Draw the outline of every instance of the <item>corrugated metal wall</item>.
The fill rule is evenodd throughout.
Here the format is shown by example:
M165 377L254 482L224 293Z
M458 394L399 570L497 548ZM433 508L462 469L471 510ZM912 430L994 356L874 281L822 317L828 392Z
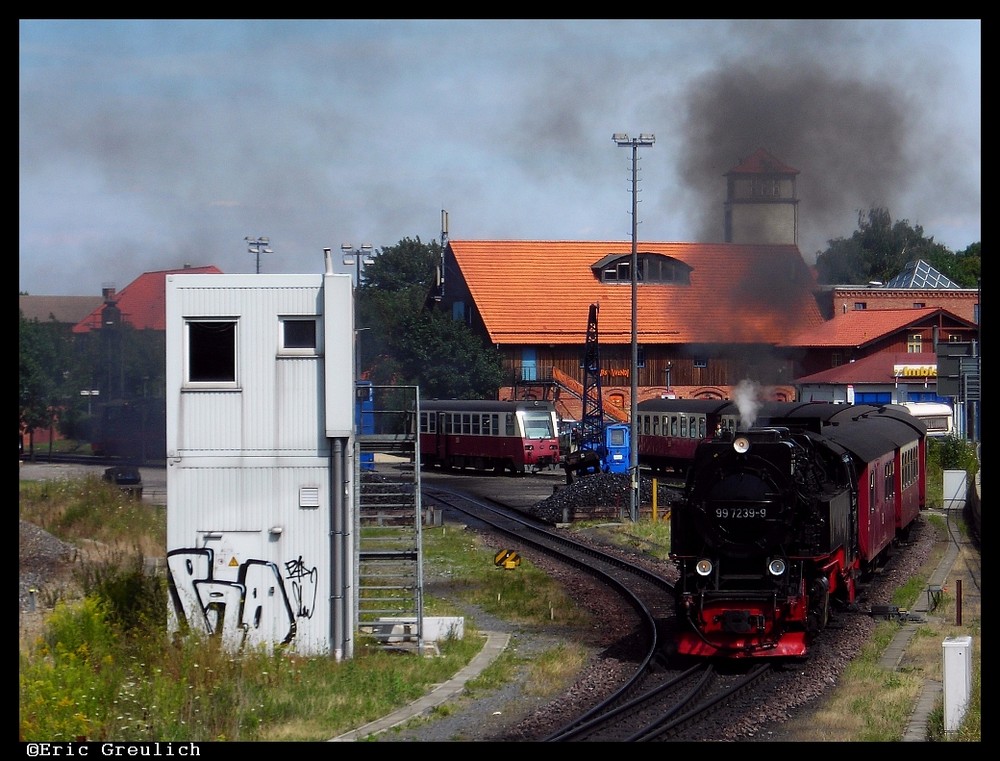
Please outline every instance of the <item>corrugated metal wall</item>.
M334 389L349 389L337 403L335 428L350 431L353 420L353 306L349 275L278 275L274 276L176 275L167 280L167 330L168 566L173 584L171 614L172 625L218 634L232 647L285 645L302 654L350 653L352 538L352 447L347 439L328 439L327 367L335 371ZM184 388L185 321L231 317L237 321L237 382L233 388ZM295 317L317 317L316 353L310 355L281 351L280 320ZM328 320L335 326L333 337L325 334Z

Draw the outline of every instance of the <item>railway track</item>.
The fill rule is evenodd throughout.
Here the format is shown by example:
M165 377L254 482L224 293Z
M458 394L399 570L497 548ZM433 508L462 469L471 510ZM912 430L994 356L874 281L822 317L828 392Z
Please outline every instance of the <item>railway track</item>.
M565 718L541 740L547 742L629 742L680 740L704 718L721 711L740 695L757 688L771 671L770 665L751 665L731 673L720 673L703 663L686 669L680 664L669 664L668 654L674 617L671 581L611 547L597 547L492 499L468 494L466 482L461 481L453 486L439 483L423 485L424 504L459 516L483 529L506 536L525 551L541 553L586 572L609 589L607 593L622 596L636 613L634 654L630 672L613 685L607 685L600 696L588 706ZM498 486L494 480L494 497Z

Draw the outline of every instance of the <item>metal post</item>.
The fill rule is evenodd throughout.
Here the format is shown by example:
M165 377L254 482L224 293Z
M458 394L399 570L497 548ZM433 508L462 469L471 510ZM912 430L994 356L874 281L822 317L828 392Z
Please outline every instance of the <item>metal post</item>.
M631 480L630 503L630 518L635 523L638 519L640 500L637 445L638 349L637 312L637 283L638 279L637 238L637 141L632 142L632 215L630 276L631 274L631 352L630 377L631 381L630 398L630 468Z
M357 291L361 284L360 280L362 271L362 265L366 266L375 262L372 254L373 248L372 244L364 244L358 249L354 249L351 243L344 243L341 247L343 255L343 263L349 267L353 263L357 271L354 283L354 315L357 320ZM367 330L368 327L354 330L354 375L356 382L360 376L358 337L359 330Z
M651 146L656 138L650 134L641 134L636 138L629 138L627 134L617 133L612 137L620 147L631 147L632 197L631 256L630 264L631 286L631 362L630 377L631 381L630 398L630 471L631 481L629 507L630 519L636 523L639 518L640 492L637 435L638 371L637 287L638 275L637 236L637 149L641 146Z

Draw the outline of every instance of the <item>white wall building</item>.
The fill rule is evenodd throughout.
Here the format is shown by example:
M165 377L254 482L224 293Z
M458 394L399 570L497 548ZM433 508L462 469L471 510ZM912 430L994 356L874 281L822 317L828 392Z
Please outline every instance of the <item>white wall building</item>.
M294 275L171 274L166 280L168 561L171 627L221 636L228 647L283 646L305 655L329 654L339 659L353 656L354 561L353 510L354 439L353 300L351 275L333 274L328 262L326 274Z

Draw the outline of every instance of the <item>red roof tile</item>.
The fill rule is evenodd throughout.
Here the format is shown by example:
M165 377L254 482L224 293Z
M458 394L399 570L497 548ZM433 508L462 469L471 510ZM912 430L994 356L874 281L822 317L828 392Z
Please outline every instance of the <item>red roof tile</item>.
M928 307L924 308L851 310L845 313L835 315L834 318L818 326L789 334L780 344L781 346L798 347L862 347L944 310L940 308Z
M189 267L144 273L115 295L115 301L122 315L123 321L136 329L165 330L165 280L169 274L222 274L221 270L213 265L200 267ZM73 328L73 333L84 333L100 329L102 312L104 307L103 303Z
M813 295L815 279L795 245L702 244L641 241L636 245L639 253L653 252L677 259L691 268L689 285L640 283L637 289L637 329L640 342L652 344L777 343L795 329L821 326L823 320ZM619 344L631 342L631 283L601 283L591 266L609 254L631 254L631 241L451 240L448 245L494 344L580 343L586 333L589 304L600 303L599 334L602 343Z
M895 379L894 366L902 365L937 367L937 354L933 352L910 353L902 352L882 352L853 362L847 363L807 376L797 378L793 381L796 385L864 383L879 384L893 383ZM906 379L912 383L913 377Z
M800 171L785 164L763 148L759 148L752 154L730 170L727 174L775 174L798 175Z

